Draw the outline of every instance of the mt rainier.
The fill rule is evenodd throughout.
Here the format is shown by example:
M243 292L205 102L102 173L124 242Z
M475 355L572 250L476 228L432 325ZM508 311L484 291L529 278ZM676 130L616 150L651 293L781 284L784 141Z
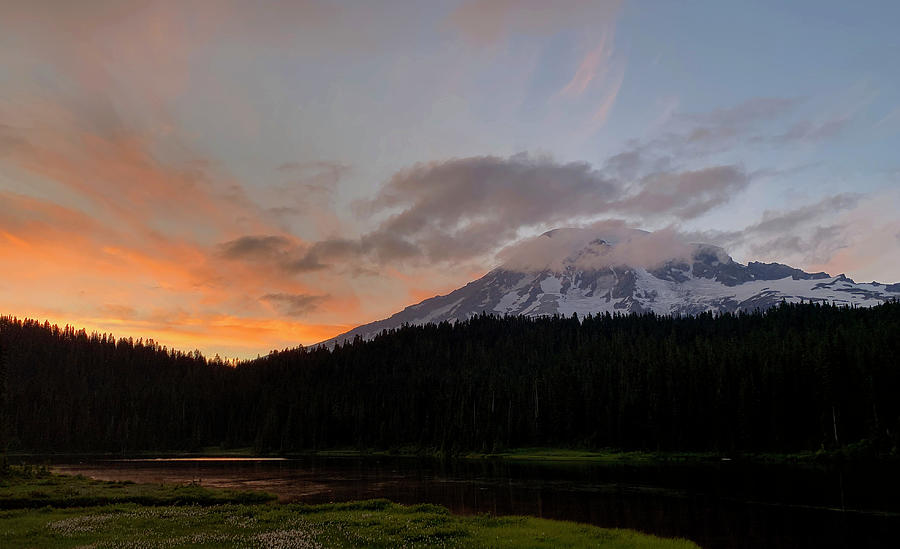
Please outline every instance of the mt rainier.
M823 272L810 273L778 263L750 262L746 265L734 261L722 248L704 244L683 244L662 234L634 230L618 231L601 237L586 229L556 229L542 235L508 255L506 263L447 295L433 297L408 307L386 319L363 325L323 343L332 344L360 336L364 339L372 338L383 330L410 324L460 320L482 313L525 316L647 312L668 315L691 315L706 312L735 312L769 308L781 302L815 301L854 306L872 306L900 297L900 284L858 283L842 275L832 276Z

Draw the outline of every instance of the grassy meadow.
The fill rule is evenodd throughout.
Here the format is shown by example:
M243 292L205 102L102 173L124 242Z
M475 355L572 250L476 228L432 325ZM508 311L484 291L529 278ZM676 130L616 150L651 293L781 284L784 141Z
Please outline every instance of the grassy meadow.
M422 547L449 548L506 547L555 548L598 547L602 548L685 549L698 547L689 541L663 539L628 530L606 529L582 524L525 517L454 516L442 507L429 504L405 506L382 500L316 505L271 503L275 497L265 493L212 490L197 485L173 486L96 481L82 477L57 475L36 468L10 468L0 483L0 548L48 548L137 549L186 547L197 548L230 547L243 548L299 548L364 547L383 548Z

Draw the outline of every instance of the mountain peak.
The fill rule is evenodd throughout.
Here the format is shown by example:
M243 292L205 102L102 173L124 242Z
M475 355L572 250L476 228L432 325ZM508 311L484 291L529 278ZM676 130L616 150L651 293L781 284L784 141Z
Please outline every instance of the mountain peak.
M900 298L900 284L857 283L842 274L833 278L825 272L811 273L779 263L750 262L746 265L737 262L721 247L708 244L685 244L671 231L647 232L616 226L599 229L560 228L552 230L515 246L502 254L503 264L482 277L444 296L437 296L408 307L389 318L359 327L324 343L331 344L356 337L372 338L383 330L410 324L460 320L482 313L528 316L644 312L675 315L689 315L707 312L734 312L768 308L782 302L814 301L856 306L870 306Z
M690 261L693 252L692 248L680 241L674 233L665 231L655 233L629 228L617 224L590 228L561 228L548 231L537 237L523 241L502 251L500 255L503 269L521 272L535 272L552 271L560 274L571 269L585 271L596 271L624 265L636 267L653 268L675 260Z

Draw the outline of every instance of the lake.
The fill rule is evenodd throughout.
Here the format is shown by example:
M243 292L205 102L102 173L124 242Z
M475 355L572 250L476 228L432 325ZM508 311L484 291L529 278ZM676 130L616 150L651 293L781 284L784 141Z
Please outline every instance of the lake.
M215 458L114 460L106 459L71 460L53 465L55 472L84 475L99 479L159 483L185 483L194 481L209 487L265 490L276 494L282 502L320 503L383 497L401 503L435 503L461 514L527 515L632 529L667 537L685 537L707 548L800 548L804 547L893 548L900 545L900 471L888 464L834 467L766 465L724 461L710 463L633 465L574 462L562 463L529 463L492 460L455 460L447 462L429 459L382 457L309 457L294 459Z

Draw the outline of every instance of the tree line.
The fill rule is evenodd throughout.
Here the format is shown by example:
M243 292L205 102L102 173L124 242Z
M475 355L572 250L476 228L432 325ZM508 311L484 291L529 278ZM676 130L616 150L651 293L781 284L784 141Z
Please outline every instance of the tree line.
M850 308L819 304L784 304L764 312L671 317L646 314L527 318L480 315L461 322L410 326L384 332L370 341L356 340L329 349L299 347L232 364L162 347L151 341L125 339L32 321L0 316L0 430L9 450L78 452L195 450L206 446L251 447L270 453L329 448L424 448L449 452L536 446L661 450L786 452L840 447L863 440L883 451L897 450L900 434L900 303L893 302L870 308Z

